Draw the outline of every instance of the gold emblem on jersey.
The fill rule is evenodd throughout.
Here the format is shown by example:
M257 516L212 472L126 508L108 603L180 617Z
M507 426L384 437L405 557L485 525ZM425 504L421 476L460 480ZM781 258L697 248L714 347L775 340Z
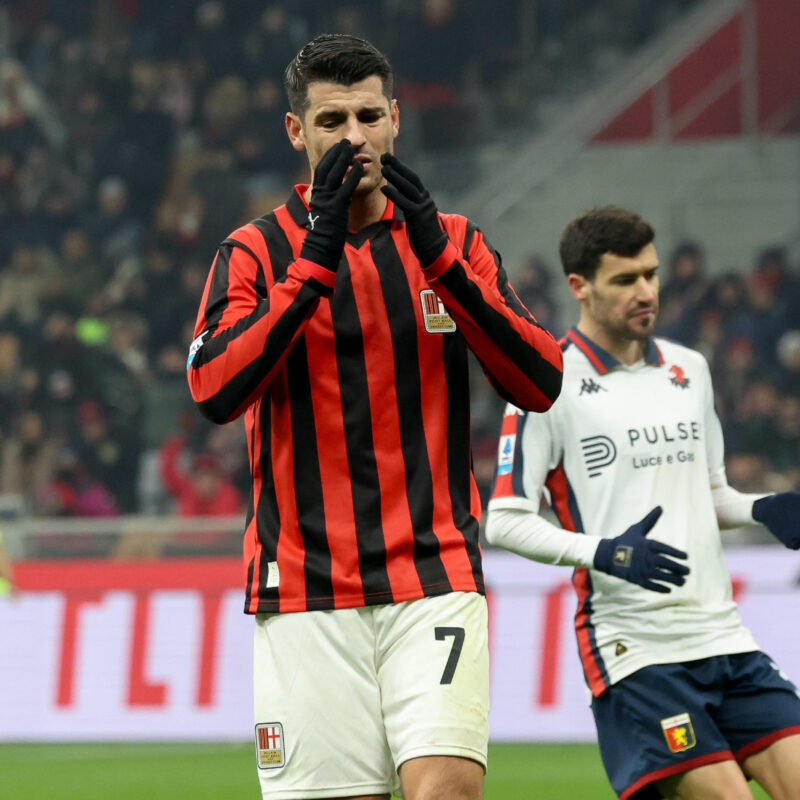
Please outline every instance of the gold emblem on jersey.
M420 292L421 307L423 314L425 329L428 333L443 333L454 332L456 329L456 323L447 312L442 302L432 289L425 289Z
M661 720L661 726L668 746L671 752L677 753L690 749L696 745L696 740L689 713L684 713L669 717Z
M627 652L627 647L621 642L617 642L615 650L615 655L618 656L622 655Z
M284 766L285 762L284 741L282 724L278 722L272 723L260 723L255 726L257 762L258 769L272 769Z

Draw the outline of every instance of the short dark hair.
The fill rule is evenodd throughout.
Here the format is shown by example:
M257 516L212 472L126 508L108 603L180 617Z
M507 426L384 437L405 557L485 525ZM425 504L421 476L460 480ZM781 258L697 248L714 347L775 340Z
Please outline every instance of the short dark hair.
M284 85L292 112L301 116L309 105L308 94L308 84L318 81L330 82L349 86L376 74L382 80L383 93L388 99L392 99L393 85L393 74L391 65L387 57L366 40L347 34L322 34L310 41L299 51L286 68L284 75Z
M603 255L609 253L624 257L633 257L654 240L655 232L651 225L635 212L611 205L593 208L574 219L564 229L559 242L559 253L565 275L576 273L589 280L593 280Z

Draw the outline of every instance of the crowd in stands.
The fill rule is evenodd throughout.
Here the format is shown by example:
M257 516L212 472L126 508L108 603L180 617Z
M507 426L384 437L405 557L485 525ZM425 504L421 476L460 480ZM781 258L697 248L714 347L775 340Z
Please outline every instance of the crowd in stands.
M0 496L21 498L26 514L62 516L109 516L133 513L227 514L242 507L250 487L241 425L214 427L202 420L187 395L185 364L199 299L216 245L236 224L263 214L284 199L291 183L305 179L305 160L288 146L283 129L284 103L279 76L299 46L323 29L365 34L391 55L398 75L397 91L419 126L408 139L433 146L470 138L478 94L517 56L508 45L509 19L517 21L526 4L521 0L481 3L471 0L439 0L327 3L322 0L224 3L213 0L101 0L79 3L21 0L0 3ZM679 249L664 272L662 332L703 351L712 365L728 442L731 480L742 488L800 486L800 275L778 246L731 275L712 278L704 272L702 248L688 244ZM488 491L502 406L476 367L474 387L475 465L484 499ZM520 295L544 325L564 333L551 282L552 266L535 257L507 268ZM589 0L541 1L534 6L542 43L558 39L567 24L562 12L597 5Z

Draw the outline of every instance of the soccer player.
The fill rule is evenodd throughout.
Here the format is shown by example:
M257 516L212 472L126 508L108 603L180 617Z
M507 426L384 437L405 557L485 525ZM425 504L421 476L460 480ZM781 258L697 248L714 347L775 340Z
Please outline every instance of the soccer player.
M219 246L202 299L188 362L188 378L195 401L210 420L225 424L243 413L253 480L245 531L246 612L256 615L254 657L256 748L259 777L264 798L385 798L400 784L407 800L480 799L488 740L488 669L487 616L478 535L481 505L470 465L468 348L474 352L496 389L518 406L538 412L549 407L560 391L562 355L553 337L538 325L509 286L498 256L473 223L458 215L440 214L418 176L392 154L400 119L388 60L368 42L346 35L321 35L304 46L288 66L284 78L291 110L285 117L290 145L308 155L313 183L294 187L286 204L235 231Z
M767 496L740 494L726 483L723 444L708 367L700 353L652 335L658 311L659 264L652 227L635 213L611 206L593 209L569 223L561 237L560 254L570 291L580 305L579 323L564 337L564 384L559 398L546 414L529 414L509 404L500 435L497 472L487 514L487 541L537 561L575 567L573 582L577 593L576 634L605 768L620 798L678 798L696 800L752 798L746 780L756 779L774 799L800 798L800 698L795 687L758 646L739 618L722 552L719 529L760 521L788 548L800 548L800 491ZM537 513L545 493L562 527L552 524Z

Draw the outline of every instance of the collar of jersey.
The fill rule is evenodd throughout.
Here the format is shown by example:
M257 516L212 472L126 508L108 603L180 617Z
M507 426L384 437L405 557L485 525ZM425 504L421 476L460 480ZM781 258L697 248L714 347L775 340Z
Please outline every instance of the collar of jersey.
M309 184L297 184L295 187L286 204L288 210L294 222L301 227L308 227L308 219L309 207L305 201L304 195L308 188ZM402 220L403 218L393 202L387 199L387 205L383 214L379 221L390 220Z
M604 350L574 327L566 331L566 338L578 348L595 368L600 375L623 365L619 361ZM644 359L647 364L659 366L663 363L663 358L653 338L649 337L646 341Z

